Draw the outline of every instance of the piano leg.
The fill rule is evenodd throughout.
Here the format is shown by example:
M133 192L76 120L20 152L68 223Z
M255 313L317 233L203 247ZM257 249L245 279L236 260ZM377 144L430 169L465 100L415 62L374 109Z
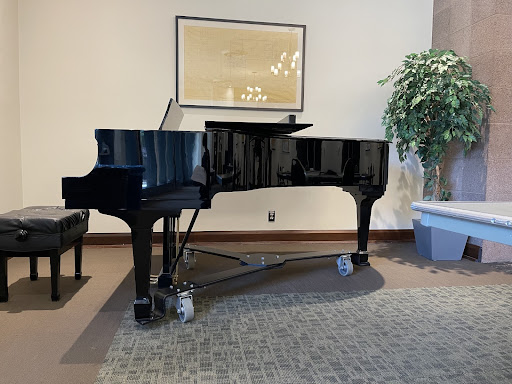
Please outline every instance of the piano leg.
M135 319L138 321L148 321L151 319L152 311L152 299L150 293L150 279L151 265L152 243L152 226L147 228L131 228L134 265L136 289L136 297L134 304Z
M352 262L358 265L367 266L371 264L368 261L368 254L367 247L369 235L369 229L370 223L371 211L373 204L380 197L374 197L366 196L358 205L358 249L357 254L352 254Z
M368 242L371 213L373 203L383 195L377 194L368 196L358 191L347 188L345 190L351 194L356 203L358 230L358 248L357 252L352 254L351 257L352 263L361 266L369 266L367 246Z
M175 258L175 252L174 241L173 241L175 233L175 223L176 219L174 217L165 216L163 219L163 263L162 272L158 278L158 288L163 288L168 287L172 285L172 275L170 272L170 268L172 259Z
M3 251L0 251L0 298L0 302L7 302L8 300L8 291L7 270L8 266L7 261L8 257L6 255L2 254L1 253Z
M134 264L136 297L134 304L135 320L141 324L145 324L154 320L153 301L150 291L151 257L152 255L152 235L154 223L162 217L179 217L181 210L164 211L164 212L155 210L151 211L125 210L115 210L99 209L100 213L117 217L124 221L131 229L132 241L132 248ZM174 272L175 266L173 263L170 271L171 275Z

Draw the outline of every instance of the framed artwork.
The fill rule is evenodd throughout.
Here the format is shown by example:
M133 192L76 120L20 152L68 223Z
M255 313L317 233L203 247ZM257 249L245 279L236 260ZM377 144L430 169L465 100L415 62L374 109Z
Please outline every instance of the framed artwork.
M304 54L306 25L300 25L176 16L176 99L180 106L187 107L303 111L304 89Z

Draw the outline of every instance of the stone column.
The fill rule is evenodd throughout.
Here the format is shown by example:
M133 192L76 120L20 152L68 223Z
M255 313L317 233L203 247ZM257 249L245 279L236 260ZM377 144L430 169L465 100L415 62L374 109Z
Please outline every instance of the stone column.
M460 146L452 146L445 165L449 182L449 188L452 192L454 200L483 201L512 201L512 0L434 0L434 10L432 48L451 49L461 56L466 56L473 67L473 77L490 87L492 99L492 103L497 112L492 113L482 128L482 141L473 147L472 151L464 158ZM470 239L473 244L482 245L481 262L505 261L512 261L512 247L477 239Z

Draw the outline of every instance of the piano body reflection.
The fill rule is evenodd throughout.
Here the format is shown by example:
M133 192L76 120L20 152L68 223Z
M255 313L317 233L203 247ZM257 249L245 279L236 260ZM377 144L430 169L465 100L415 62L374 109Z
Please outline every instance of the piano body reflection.
M84 177L68 177L62 179L62 194L67 208L81 208L98 209L101 213L117 217L125 221L131 229L136 286L135 319L143 324L165 315L165 299L169 296L176 296L176 305L182 321L188 321L193 317L192 292L207 285L255 272L282 266L285 262L320 257L338 256L338 269L343 276L352 273L353 265L369 265L367 247L371 210L373 203L384 194L387 182L388 162L388 142L383 140L368 140L293 136L289 134L310 125L286 123L261 123L205 122L205 132L147 130L146 131L98 129L95 134L98 145L97 163L92 171ZM311 252L293 255L247 255L186 244L200 209L209 209L215 193L245 191L265 187L337 186L350 193L356 201L358 224L358 251L342 254L338 252ZM173 277L179 259L185 255L192 263L191 252L197 251L240 260L240 267L205 277L199 277L193 282L178 283ZM162 272L158 280L159 289L152 298L150 294L150 279L153 225L159 218L170 218L164 221L164 259ZM175 222L183 209L195 209L193 217L179 249L167 244L174 242Z

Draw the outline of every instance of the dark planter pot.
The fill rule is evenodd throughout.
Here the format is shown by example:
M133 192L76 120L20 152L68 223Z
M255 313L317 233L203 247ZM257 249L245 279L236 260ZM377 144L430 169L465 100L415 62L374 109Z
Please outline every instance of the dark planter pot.
M461 260L468 236L459 233L448 231L433 227L429 227L422 225L419 219L413 219L413 226L416 243L417 251L420 255L434 261L449 260Z

